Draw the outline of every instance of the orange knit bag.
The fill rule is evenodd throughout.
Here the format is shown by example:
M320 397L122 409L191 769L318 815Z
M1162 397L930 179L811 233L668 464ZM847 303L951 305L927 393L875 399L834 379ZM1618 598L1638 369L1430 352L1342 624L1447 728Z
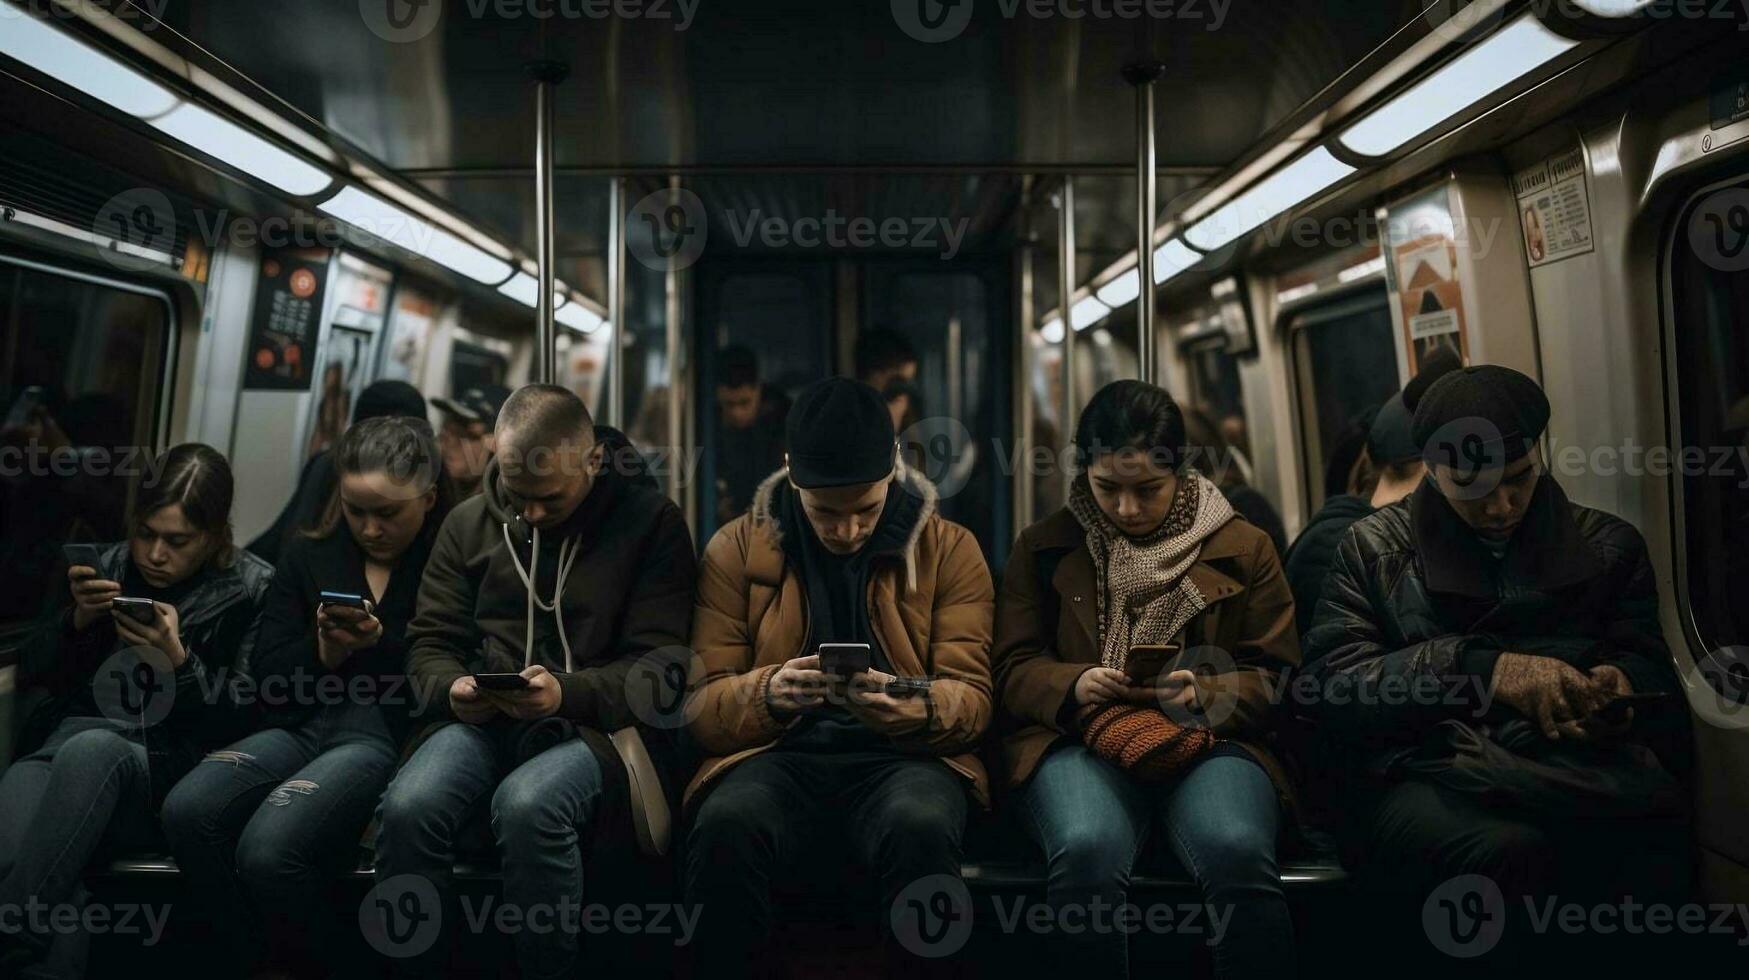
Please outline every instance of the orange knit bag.
M1091 704L1082 708L1078 714L1085 744L1095 753L1142 781L1164 781L1181 773L1217 743L1217 737L1208 729L1187 727L1175 722L1157 708L1130 704Z

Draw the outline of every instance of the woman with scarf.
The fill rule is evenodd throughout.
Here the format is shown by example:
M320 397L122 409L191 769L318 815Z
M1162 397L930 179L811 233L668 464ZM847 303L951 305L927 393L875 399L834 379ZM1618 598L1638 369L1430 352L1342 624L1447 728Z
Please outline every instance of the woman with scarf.
M1127 936L1108 911L1101 929L1095 913L1121 907L1133 864L1152 831L1202 889L1218 976L1283 976L1295 972L1291 921L1279 881L1276 844L1292 823L1292 792L1272 746L1272 724L1286 672L1300 661L1292 598L1269 535L1239 518L1215 485L1187 464L1193 457L1180 408L1165 390L1139 381L1119 381L1097 392L1080 417L1075 437L1076 476L1068 505L1021 533L999 594L993 655L1004 775L1024 824L1048 860L1047 899L1062 912L1078 908L1088 928L1053 945L1053 952L1089 976L1127 977Z

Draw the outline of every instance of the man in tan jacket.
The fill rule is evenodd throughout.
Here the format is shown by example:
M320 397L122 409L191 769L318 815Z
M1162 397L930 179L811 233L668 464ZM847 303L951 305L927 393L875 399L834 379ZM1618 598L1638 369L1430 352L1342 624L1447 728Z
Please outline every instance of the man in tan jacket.
M693 819L685 868L688 900L702 904L697 956L714 972L750 970L771 926L770 881L798 867L844 856L870 867L882 886L882 934L890 934L901 891L936 874L958 878L968 797L988 805L988 779L974 752L991 716L992 582L978 544L966 529L939 517L934 486L897 464L895 432L879 393L855 381L832 378L801 393L785 425L788 468L763 481L750 512L719 531L704 554L692 642L704 669L688 704L689 732L707 757L685 794ZM823 670L821 644L866 644L867 666L846 677Z

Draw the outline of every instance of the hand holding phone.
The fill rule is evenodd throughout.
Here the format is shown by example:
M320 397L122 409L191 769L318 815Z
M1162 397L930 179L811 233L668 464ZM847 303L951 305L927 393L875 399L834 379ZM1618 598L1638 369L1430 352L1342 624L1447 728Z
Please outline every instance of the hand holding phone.
M83 631L111 615L111 603L122 595L120 583L98 577L102 574L96 565L70 564L68 571L69 590L74 603L72 614L74 630Z
M157 613L155 605L151 599L121 596L111 600L111 611L119 617L125 617L142 626L151 626L156 623Z
M530 685L529 679L518 673L497 672L499 673L474 673L472 677L477 688L483 691L502 692L525 691Z
M837 680L843 681L872 668L872 649L869 643L823 643L819 648L820 671Z
M1148 683L1168 673L1182 651L1182 644L1138 644L1131 647L1125 658L1124 672L1132 683Z

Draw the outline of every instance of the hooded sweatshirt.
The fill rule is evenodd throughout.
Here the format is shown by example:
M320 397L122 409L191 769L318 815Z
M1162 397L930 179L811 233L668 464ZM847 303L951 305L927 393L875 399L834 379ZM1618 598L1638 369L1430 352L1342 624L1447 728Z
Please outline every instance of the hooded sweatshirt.
M654 703L645 711L632 704L627 677L642 656L665 647L683 646L689 637L696 572L695 552L685 521L677 507L634 468L638 458L617 432L598 426L597 435L612 454L587 497L561 525L541 531L530 527L505 498L496 461L487 465L481 493L457 506L443 523L426 568L415 615L407 629L407 672L427 704L425 716L432 720L452 719L447 692L456 679L471 672L517 672L538 663L557 675L563 696L556 716L601 732L612 732L657 715Z

